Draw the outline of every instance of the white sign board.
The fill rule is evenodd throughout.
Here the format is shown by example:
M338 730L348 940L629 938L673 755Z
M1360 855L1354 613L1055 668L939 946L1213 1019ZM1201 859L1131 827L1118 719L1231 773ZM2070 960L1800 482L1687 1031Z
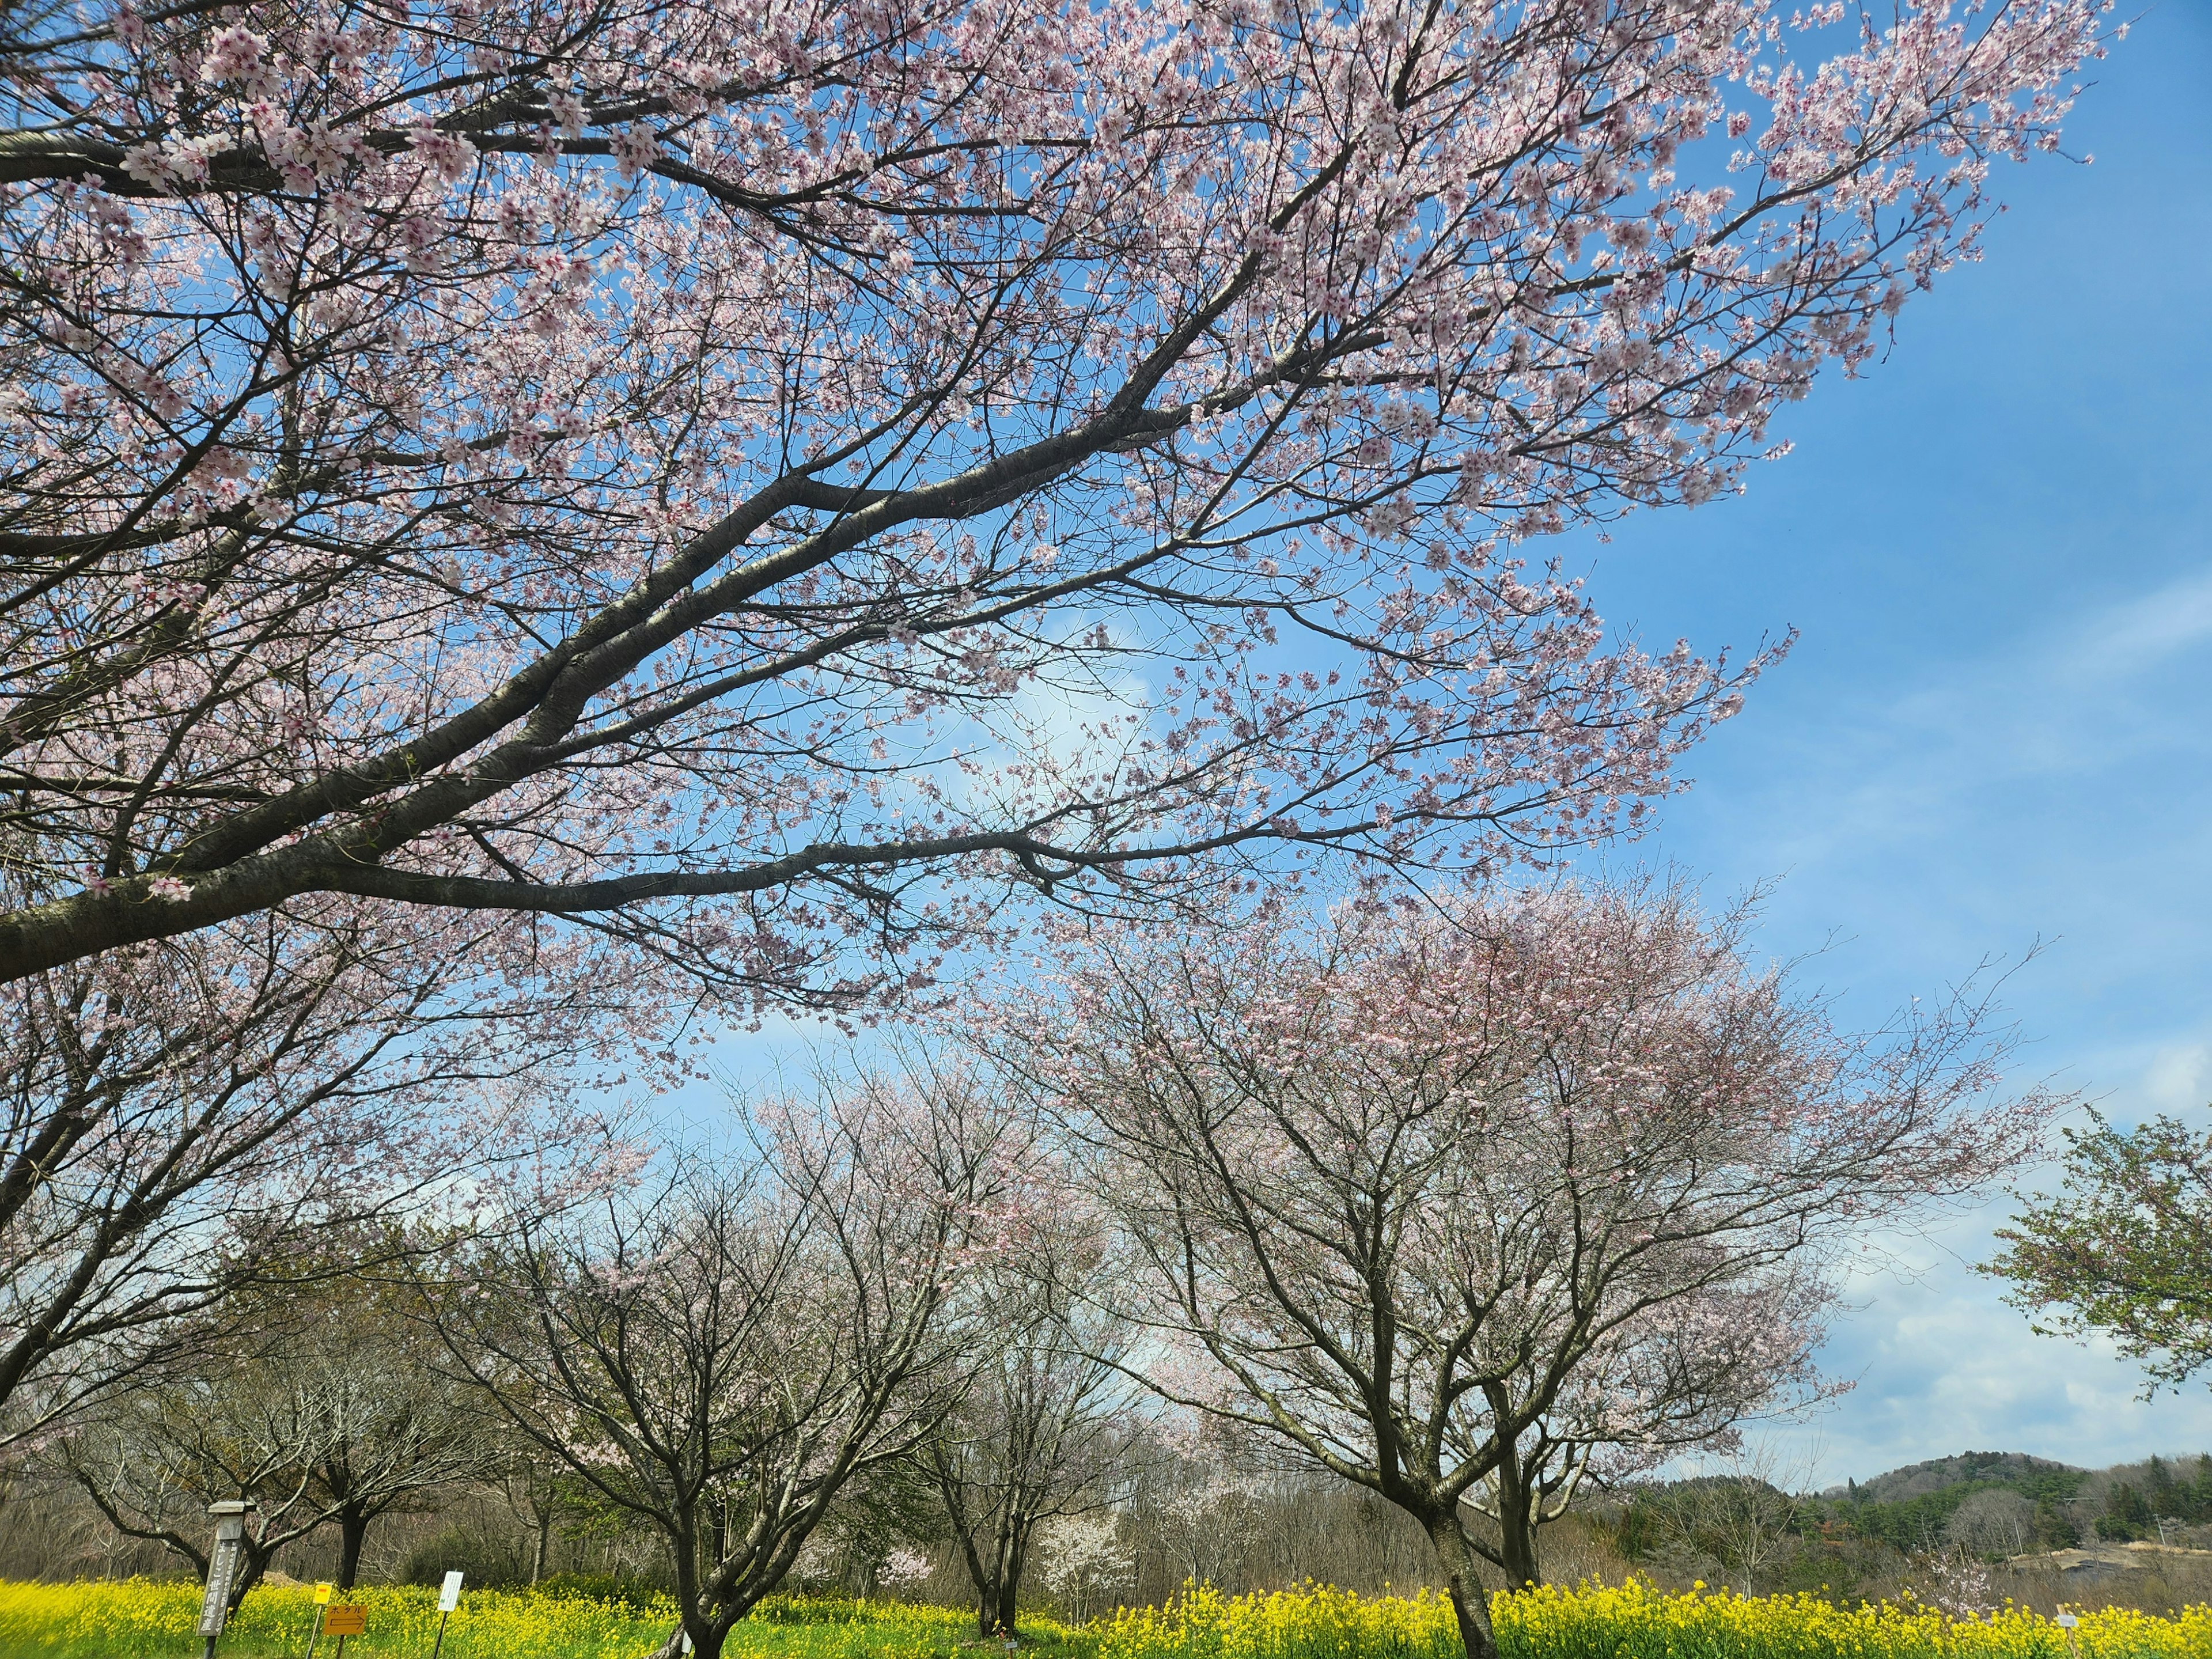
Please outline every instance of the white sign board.
M2079 1623L2077 1616L2071 1612L2061 1611L2055 1614L2053 1623L2058 1627L2070 1630L2077 1627Z
M197 1633L210 1638L222 1635L227 1620L228 1605L242 1550L242 1539L236 1536L217 1538L210 1561L210 1569Z
M437 1608L441 1613L449 1613L457 1607L465 1575L462 1571L449 1571L445 1574Z

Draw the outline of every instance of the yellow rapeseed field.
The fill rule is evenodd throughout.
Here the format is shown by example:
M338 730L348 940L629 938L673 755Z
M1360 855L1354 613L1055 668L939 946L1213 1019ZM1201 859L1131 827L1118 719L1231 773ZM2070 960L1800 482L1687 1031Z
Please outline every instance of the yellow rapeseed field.
M1955 1620L1923 1606L1842 1608L1810 1596L1745 1598L1729 1594L1666 1594L1634 1583L1618 1588L1545 1589L1493 1600L1493 1619L1503 1659L2072 1659L2064 1632L2032 1612L2008 1608L1987 1619ZM1100 1624L1098 1659L1457 1659L1462 1650L1449 1604L1434 1594L1368 1598L1318 1586L1305 1590L1231 1597L1201 1588L1170 1607L1125 1611ZM2083 1614L2076 1635L2080 1659L2212 1659L2212 1609L2193 1607L2178 1619L2162 1620L2122 1609Z
M2212 1659L2212 1609L2195 1607L2172 1620L2116 1609L2083 1614L2070 1650L2065 1632L2027 1610L2008 1609L1982 1620L1954 1620L1928 1607L1838 1607L1814 1598L1665 1593L1635 1583L1619 1588L1547 1589L1493 1602L1503 1659ZM1449 1606L1433 1594L1364 1597L1326 1588L1231 1597L1201 1586L1168 1607L1127 1610L1080 1631L1042 1620L1024 1625L1025 1640L1051 1659L1461 1659ZM192 1631L198 1596L191 1584L136 1581L120 1583L0 1584L0 1659L188 1659L200 1651ZM443 1650L453 1659L638 1659L655 1648L673 1625L672 1604L630 1605L519 1593L472 1591L452 1620ZM963 1608L781 1599L732 1632L731 1659L958 1659L976 1653L972 1615ZM299 1659L314 1615L308 1591L289 1587L257 1589L247 1599L222 1644L224 1659ZM369 1635L349 1641L348 1659L428 1659L437 1620L434 1591L365 1589L350 1595L368 1607ZM317 1659L333 1659L335 1644L325 1641Z
M193 1632L201 1595L194 1584L134 1580L122 1583L0 1583L0 1659L198 1659L203 1646ZM645 1606L516 1592L466 1591L448 1626L442 1652L451 1659L637 1659L659 1646L675 1624L672 1601ZM739 1627L724 1650L732 1659L927 1659L950 1654L974 1632L974 1615L962 1609L895 1603L857 1603L787 1598ZM310 1590L304 1587L261 1587L249 1593L221 1641L222 1659L295 1659L305 1653L316 1614ZM347 1640L347 1659L428 1659L439 1620L434 1589L367 1588L344 1593L339 1599L366 1606L368 1633ZM337 1644L325 1638L316 1659L333 1659Z

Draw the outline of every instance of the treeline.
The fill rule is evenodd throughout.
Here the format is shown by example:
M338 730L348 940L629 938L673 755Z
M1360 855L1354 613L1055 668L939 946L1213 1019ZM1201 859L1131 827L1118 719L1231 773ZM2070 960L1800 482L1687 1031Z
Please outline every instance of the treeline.
M1841 1498L1831 1493L1814 1501L1815 1513L1860 1537L1878 1540L1905 1552L1925 1549L1940 1541L1960 1544L1990 1556L2073 1547L2090 1539L2121 1542L2179 1538L2182 1530L2212 1522L2212 1455L2200 1454L2191 1461L2152 1457L2143 1462L2091 1472L2027 1460L1978 1473L1940 1490L1887 1503L1850 1486Z
M1944 1557L1960 1567L2009 1563L2093 1542L2158 1541L2194 1550L2212 1542L2212 1454L2180 1461L2160 1457L2091 1471L2015 1454L1971 1453L1813 1494L1790 1492L1765 1469L1747 1469L1632 1486L1592 1502L1592 1521L1610 1547L1638 1567L1704 1576L1748 1593L1788 1590L1847 1596L1905 1573L1908 1563Z
M1160 1605L1194 1578L1234 1590L1289 1588L1312 1579L1367 1593L1437 1586L1435 1553L1425 1536L1389 1504L1339 1483L1279 1474L1224 1481L1219 1472L1169 1458L1152 1462L1137 1492L1115 1510L1044 1530L1025 1583L1021 1612L1082 1620L1124 1606ZM669 1593L675 1583L674 1560L664 1540L587 1502L562 1503L548 1531L508 1484L492 1479L455 1485L384 1514L369 1530L358 1566L362 1582L432 1585L457 1568L474 1588L542 1589L637 1602ZM784 1588L805 1594L886 1596L954 1605L974 1601L975 1591L942 1513L921 1483L878 1483L848 1499L797 1563ZM88 1577L176 1577L191 1572L189 1562L156 1542L118 1537L78 1489L33 1469L17 1474L3 1503L15 1524L0 1530L0 1578L64 1580ZM338 1539L328 1533L299 1538L276 1553L268 1576L309 1582L334 1578L340 1569ZM1570 1577L1618 1565L1577 1528L1554 1550L1558 1569Z

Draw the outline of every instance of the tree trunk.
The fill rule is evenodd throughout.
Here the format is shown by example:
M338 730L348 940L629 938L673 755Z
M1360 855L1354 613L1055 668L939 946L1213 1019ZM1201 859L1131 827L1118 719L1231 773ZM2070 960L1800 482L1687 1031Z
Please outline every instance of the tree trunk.
M1498 1517L1501 1543L1501 1564L1509 1591L1542 1583L1539 1565L1534 1500L1528 1486L1522 1480L1517 1455L1509 1455L1498 1468Z
M1022 1517L1010 1511L1001 1521L988 1568L975 1574L979 1592L979 1629L982 1638L1012 1638L1014 1635L1018 1584L1023 1562Z
M537 1587L543 1577L549 1551L552 1516L550 1508L540 1516L536 1529L532 1573L530 1583L532 1589Z
M997 1555L988 1568L979 1548L973 1518L957 1484L940 1473L940 1487L945 1497L948 1513L976 1595L979 1638L988 1639L996 1628L999 1579Z
M369 1516L349 1509L341 1510L338 1518L340 1531L340 1555L337 1575L337 1588L341 1590L352 1589L356 1581Z
M1539 1563L1535 1529L1524 1511L1501 1517L1503 1569L1510 1586L1515 1589L1536 1587L1543 1583Z
M1490 1618L1488 1597L1476 1574L1474 1554L1465 1538L1455 1514L1447 1514L1431 1523L1429 1532L1455 1612L1467 1659L1498 1659Z
M1000 1585L988 1575L976 1577L979 1638L987 1639L994 1635L999 1628Z
M691 1638L693 1659L720 1659L722 1632L718 1621L706 1619L702 1607L703 1587L700 1568L701 1538L696 1525L696 1510L687 1510L682 1516L684 1524L672 1532L675 1559L676 1598L680 1620L659 1650L656 1659L674 1659L683 1652L685 1635Z
M255 1542L249 1537L240 1554L239 1570L234 1575L228 1595L228 1610L232 1616L237 1613L246 1594L262 1582L275 1553L274 1549ZM204 1585L211 1566L211 1562L202 1568L200 1576Z
M649 1659L720 1659L728 1626L720 1620L704 1620L687 1610L679 1618L679 1622ZM690 1636L692 1646L687 1657L684 1643L687 1633Z
M1027 1527L1017 1524L1001 1562L998 1605L998 1633L1010 1640L1016 1638L1018 1588L1025 1567Z

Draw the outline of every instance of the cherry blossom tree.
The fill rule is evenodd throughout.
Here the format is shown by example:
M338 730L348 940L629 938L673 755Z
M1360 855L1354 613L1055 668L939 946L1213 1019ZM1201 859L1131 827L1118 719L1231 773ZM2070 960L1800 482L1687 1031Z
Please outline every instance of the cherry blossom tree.
M1190 896L1285 849L1472 867L1636 822L1753 669L1610 641L1580 588L1519 550L1546 532L1727 492L1821 367L1865 365L1900 303L1975 246L1993 162L2052 146L2105 0L1927 0L1882 19L1753 0L1382 0L1338 9L1233 0L815 4L814 0L247 0L32 2L0 35L0 823L8 849L0 975L14 980L324 895L489 913L519 931L563 919L734 999L850 1002L908 983L1025 892L1099 909Z
M1086 1622L1101 1610L1103 1601L1130 1582L1134 1568L1133 1553L1121 1539L1117 1517L1110 1513L1093 1513L1056 1517L1041 1526L1037 1538L1044 1554L1046 1580L1076 1622Z
M1496 1654L1475 1558L1533 1577L1472 1524L1469 1499L1502 1486L1510 1516L1542 1437L1608 1445L1665 1433L1670 1408L1693 1429L1702 1389L1729 1390L1735 1335L1715 1326L1730 1297L1784 1327L1751 1342L1750 1374L1771 1370L1758 1347L1799 1352L1791 1295L1869 1218L1893 1225L1974 1191L2033 1149L2051 1103L2041 1091L1993 1097L2002 1054L1978 1004L1917 1012L1878 1037L1850 1039L1780 975L1747 961L1738 915L1706 920L1686 892L1651 886L1458 891L1426 904L1352 905L1317 927L1286 909L1165 941L1118 935L1077 959L1055 1018L1022 1006L989 1039L1082 1146L1145 1295L1139 1311L1181 1358L1152 1374L1156 1389L1273 1437L1310 1462L1400 1506L1429 1533L1472 1659ZM1674 1354L1721 1346L1693 1360L1696 1387L1676 1378Z
M1155 1415L1146 1425L1129 1515L1133 1536L1132 1576L1139 1582L1164 1565L1167 1584L1222 1584L1249 1561L1254 1547L1278 1517L1270 1512L1271 1476L1279 1473L1281 1460L1273 1443L1212 1413L1186 1411Z
M817 1107L763 1109L761 1156L753 1161L679 1158L658 1181L618 1194L596 1210L522 1224L520 1237L459 1265L440 1292L441 1328L453 1356L518 1431L564 1463L584 1493L663 1539L672 1558L680 1620L659 1652L718 1658L730 1627L785 1577L844 1490L913 1458L963 1392L977 1332L965 1318L967 1276L994 1255L1019 1214L1021 1135L1008 1115L954 1078L937 1077L924 1086L875 1080Z

